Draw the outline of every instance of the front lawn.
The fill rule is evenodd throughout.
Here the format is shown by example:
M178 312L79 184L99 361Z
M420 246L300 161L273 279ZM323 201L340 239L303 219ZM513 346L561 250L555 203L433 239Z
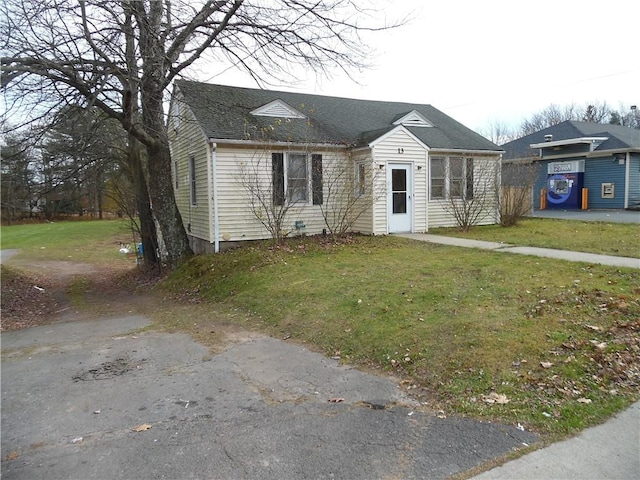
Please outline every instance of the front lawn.
M429 230L431 234L451 236L487 241L500 242L521 246L529 246L586 252L600 254L640 258L640 226L636 224L611 223L578 221L567 221L556 219L524 218L518 226L506 228L498 225L472 227L469 232L462 232L457 228L442 228Z
M126 262L126 256L119 253L120 244L132 244L133 237L128 222L123 220L89 220L85 221L61 221L33 224L1 226L0 243L2 249L21 249L20 260L29 260L66 261L109 264Z
M598 422L640 397L640 271L443 246L390 237L355 237L340 245L324 244L314 239L291 240L284 248L263 244L215 255L195 257L171 275L160 288L168 295L192 302L210 302L211 306L236 312L227 321L317 347L331 357L400 375L412 392L423 392L422 398L431 409L518 424L549 435L564 435ZM192 330L191 322L187 319L173 322L171 327Z

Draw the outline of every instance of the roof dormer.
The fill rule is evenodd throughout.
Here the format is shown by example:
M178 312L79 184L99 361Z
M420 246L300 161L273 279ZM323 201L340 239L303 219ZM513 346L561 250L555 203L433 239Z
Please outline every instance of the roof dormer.
M418 111L414 110L402 116L402 117L392 123L395 125L401 125L409 127L433 127L434 125L420 113Z
M280 99L276 99L250 112L253 116L260 116L284 118L306 118L303 114Z

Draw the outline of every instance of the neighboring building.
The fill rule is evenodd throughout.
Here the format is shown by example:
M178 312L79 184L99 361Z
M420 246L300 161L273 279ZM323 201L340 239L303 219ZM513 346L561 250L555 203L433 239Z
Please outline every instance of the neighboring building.
M256 174L256 187L268 202L292 202L285 222L290 233L319 234L326 228L321 209L336 199L336 192L330 189L337 171L346 171L351 183L349 192L367 200L368 204L350 230L368 234L387 234L397 232L424 232L433 227L456 225L455 217L445 208L451 197L476 193L496 186L481 180L480 172L489 169L498 172L502 150L498 146L429 105L361 100L224 86L186 81L176 81L170 107L169 126L176 200L195 252L217 251L226 243L269 238L270 234L252 211L246 178ZM479 223L495 223L497 219L497 202L486 209Z
M534 208L579 209L622 209L635 208L640 205L640 130L616 125L566 121L502 145L505 151L503 169L529 161L539 165L539 172L534 189ZM587 190L583 198L583 189Z

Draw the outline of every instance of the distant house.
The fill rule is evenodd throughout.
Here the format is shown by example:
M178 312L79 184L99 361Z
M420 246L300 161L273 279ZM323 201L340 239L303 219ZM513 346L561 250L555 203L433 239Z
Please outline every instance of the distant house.
M504 153L504 169L521 161L528 161L540 166L534 192L534 208L567 209L624 209L637 207L640 203L640 131L623 126L572 121L566 121L503 145Z
M369 234L387 234L397 232L425 232L434 227L456 225L455 217L445 208L450 198L493 187L478 181L480 168L499 168L502 149L430 105L362 100L233 87L177 80L172 96L169 120L174 186L177 203L195 252L217 251L229 243L269 238L270 233L256 216L267 212L251 206L251 198L258 190L270 202L292 204L284 221L288 233L318 234L327 228L322 213L328 202L361 195L368 203L349 230ZM352 191L338 195L330 188L336 171L347 172ZM479 223L496 223L497 205L491 205ZM247 188L247 176L257 173L255 189Z

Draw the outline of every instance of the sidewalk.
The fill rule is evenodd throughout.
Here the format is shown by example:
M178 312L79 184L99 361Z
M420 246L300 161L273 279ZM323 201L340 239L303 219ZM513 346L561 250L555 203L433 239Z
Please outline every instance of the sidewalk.
M549 446L492 469L472 478L472 480L533 479L599 479L634 480L640 478L640 402L637 402L605 423L585 430L575 437Z
M467 239L427 234L395 234L395 235L406 238L440 244L470 248L476 248L501 252L553 258L569 261L581 262L611 266L640 269L640 258L623 257L602 255L597 254L535 247L516 246L508 244Z

